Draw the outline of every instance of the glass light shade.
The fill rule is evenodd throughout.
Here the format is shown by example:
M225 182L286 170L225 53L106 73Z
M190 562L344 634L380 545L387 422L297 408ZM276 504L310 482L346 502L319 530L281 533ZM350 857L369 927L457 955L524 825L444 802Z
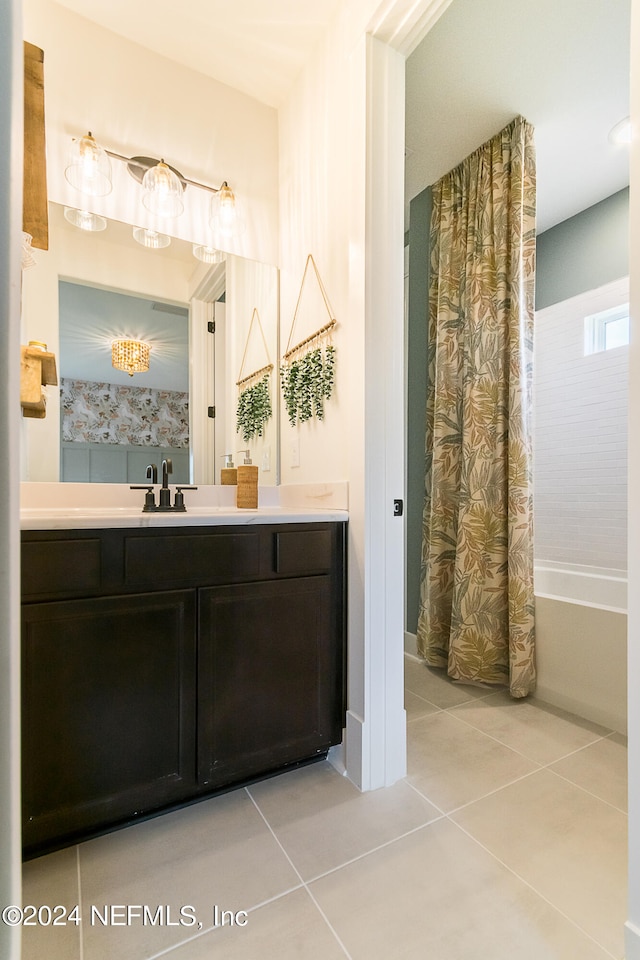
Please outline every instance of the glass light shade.
M168 218L179 216L184 211L183 192L183 186L180 180L170 167L161 160L157 165L147 170L142 180L143 194L142 203L150 212L159 217Z
M65 169L65 177L70 184L81 192L91 196L106 196L112 189L110 160L104 149L98 144L89 132L86 136L72 141L67 167Z
M169 246L171 242L171 238L167 235L154 230L141 227L133 227L133 236L136 241L145 247L151 249L160 249Z
M193 244L193 253L196 258L207 264L214 264L221 263L225 258L225 254L221 251L211 246Z
M213 196L211 202L210 225L215 234L224 237L233 237L241 233L244 226L238 212L238 207L235 196L228 184L225 180L219 190Z
M149 368L150 345L143 341L122 338L112 341L112 366L127 373L131 376L135 373L146 372Z
M64 217L69 222L80 229L90 232L99 232L105 230L107 226L107 222L106 218L88 211L74 208L64 207Z

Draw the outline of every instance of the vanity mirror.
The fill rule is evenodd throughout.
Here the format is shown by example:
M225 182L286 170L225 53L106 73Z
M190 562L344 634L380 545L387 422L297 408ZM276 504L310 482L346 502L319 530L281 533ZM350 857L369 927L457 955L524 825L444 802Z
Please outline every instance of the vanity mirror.
M238 381L278 359L278 277L277 268L229 254L219 263L205 264L194 257L191 243L174 238L164 249L148 249L133 240L132 225L109 220L105 231L85 232L66 221L62 206L50 202L50 250L35 252L36 266L23 273L22 341L43 340L59 359L60 386L47 388L47 418L22 422L22 479L121 482L144 482L144 465L172 456L176 482L219 483L223 456L249 447L263 486L279 482L277 364L268 375L272 412L261 433L246 442L236 428ZM112 367L111 340L124 336L150 343L149 370L129 375ZM263 336L257 336L252 319L258 312Z

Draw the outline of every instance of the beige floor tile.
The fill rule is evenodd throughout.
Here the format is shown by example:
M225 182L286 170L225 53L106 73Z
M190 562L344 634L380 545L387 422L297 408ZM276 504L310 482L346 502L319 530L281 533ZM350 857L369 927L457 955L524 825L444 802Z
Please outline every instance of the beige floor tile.
M548 764L583 746L609 734L610 730L538 701L511 698L507 692L498 692L480 701L462 705L451 711L470 724L541 764Z
M421 793L445 812L452 810L537 769L536 764L464 723L449 713L438 713L407 724L408 758L408 779Z
M439 711L439 708L419 695L415 694L408 690L405 690L405 707L407 720L411 720L434 713Z
M166 960L234 960L264 960L276 957L280 960L343 960L345 953L306 890L297 890L256 910L250 912L245 927L225 926L202 936L166 954Z
M616 957L623 956L623 926L626 914L626 879L627 819L624 814L557 776L546 768L452 815L453 819Z
M626 812L627 808L627 755L626 738L618 734L614 734L579 751L552 765L551 769L609 803Z
M421 797L406 782L400 782L389 788L363 793L326 763L309 766L251 786L249 791L297 869L305 880L315 877L437 818L441 815L437 809Z
M59 905L65 907L68 914L79 904L77 857L76 847L73 847L24 863L22 874L22 905L55 907ZM68 921L65 926L57 925L22 926L22 960L80 960L80 926ZM63 919L60 911L54 911L55 918L59 921ZM42 915L46 924L47 912Z
M81 882L84 914L88 914L91 904L170 906L172 922L178 923L180 906L193 906L198 920L205 929L212 924L213 905L225 910L246 910L297 886L299 880L245 790L230 793L148 821L80 845ZM142 960L186 939L197 931L192 925L151 926L136 918L130 925L105 927L84 925L84 960Z
M405 656L405 689L429 701L440 708L445 709L472 700L484 697L492 693L492 689L473 685L458 683L448 678L444 670L428 667L424 662Z
M607 954L450 822L443 819L312 883L309 888L354 960L415 960L419 958L446 960L604 960Z

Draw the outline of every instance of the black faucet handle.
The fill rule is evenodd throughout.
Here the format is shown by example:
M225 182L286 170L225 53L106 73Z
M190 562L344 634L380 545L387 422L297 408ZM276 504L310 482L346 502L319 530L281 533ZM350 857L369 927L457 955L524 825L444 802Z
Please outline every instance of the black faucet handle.
M146 490L145 500L143 508L143 512L148 512L155 511L157 508L155 502L154 490L153 486L139 485L130 485L130 489L135 490Z
M184 499L183 490L197 490L198 486L191 486L181 485L176 487L176 490L174 502L174 510L181 512L186 510Z
M146 478L154 484L158 484L158 469L156 463L152 463L146 466Z

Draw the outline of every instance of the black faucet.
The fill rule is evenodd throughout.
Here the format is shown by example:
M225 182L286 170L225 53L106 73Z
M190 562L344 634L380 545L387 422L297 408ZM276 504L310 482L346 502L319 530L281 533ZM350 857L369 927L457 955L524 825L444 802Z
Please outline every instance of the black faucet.
M146 478L151 481L151 485L137 486L131 486L130 489L143 489L147 491L143 508L143 512L165 512L170 511L185 512L183 490L197 490L197 486L180 486L176 487L175 502L171 505L171 495L168 483L169 476L173 471L171 458L162 459L162 482L159 503L156 507L153 487L158 481L158 470L156 464L149 464L146 468Z
M168 484L168 476L173 472L172 461L170 458L162 459L162 485L160 492L159 509L171 509L171 496Z

